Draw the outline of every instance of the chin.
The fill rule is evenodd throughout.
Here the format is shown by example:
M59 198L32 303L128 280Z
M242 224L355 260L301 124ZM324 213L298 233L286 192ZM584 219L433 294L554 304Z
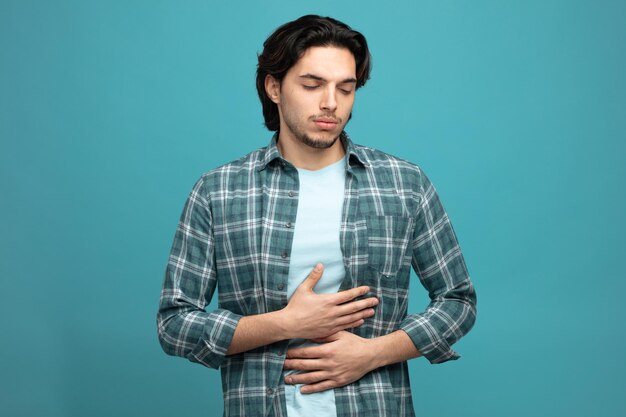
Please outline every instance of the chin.
M339 137L339 134L335 134L328 137L321 138L319 137L314 137L306 135L303 135L300 139L303 143L314 148L319 149L326 149L332 147L336 142Z

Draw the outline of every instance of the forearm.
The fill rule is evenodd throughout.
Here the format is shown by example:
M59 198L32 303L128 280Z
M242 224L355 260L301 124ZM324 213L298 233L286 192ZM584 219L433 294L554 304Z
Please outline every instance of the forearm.
M398 330L389 334L371 339L369 339L368 344L370 347L370 354L372 358L372 370L384 366L413 359L421 356L421 354L412 341L408 334L402 330Z
M291 338L282 310L257 315L245 316L240 319L226 354L231 355L243 352L290 338Z

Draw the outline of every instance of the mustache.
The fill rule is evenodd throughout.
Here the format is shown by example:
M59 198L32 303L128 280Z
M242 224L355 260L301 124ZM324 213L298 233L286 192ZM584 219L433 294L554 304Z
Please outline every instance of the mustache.
M321 120L335 123L340 124L343 122L343 118L338 117L334 114L330 113L325 113L323 114L319 114L311 116L310 119L311 121Z

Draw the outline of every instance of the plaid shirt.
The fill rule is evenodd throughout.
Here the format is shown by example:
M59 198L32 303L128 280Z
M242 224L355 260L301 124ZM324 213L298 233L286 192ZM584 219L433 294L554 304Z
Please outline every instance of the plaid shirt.
M287 304L287 279L298 201L299 182L296 168L281 157L274 137L269 145L203 175L190 193L177 228L166 271L157 319L159 339L166 353L183 357L211 368L221 368L225 416L287 416L282 371L288 340L233 355L225 356L239 319L243 316L264 313L284 308ZM475 295L454 231L431 183L417 166L373 149L353 144L346 135L342 135L346 156L346 189L339 239L347 273L339 291L363 285L371 287L370 295L380 300L373 316L352 332L362 337L373 338L401 329L407 333L419 351L433 364L460 357L449 347L471 329L475 319ZM414 416L406 361L376 369L352 384L335 389L337 416ZM410 267L415 270L431 301L423 313L407 314ZM218 310L205 311L213 296L218 285Z

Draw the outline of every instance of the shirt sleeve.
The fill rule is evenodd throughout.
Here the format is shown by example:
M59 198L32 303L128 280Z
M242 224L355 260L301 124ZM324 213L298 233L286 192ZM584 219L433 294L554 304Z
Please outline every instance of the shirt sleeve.
M201 178L193 188L187 200L176 231L165 274L157 317L157 325L159 340L164 351L170 355L180 356L209 367L218 369L223 361L241 316L223 309L206 312L205 307L210 303L217 284L213 231L213 222L208 194L204 188L204 182Z
M416 223L412 243L412 265L422 284L428 292L431 301L424 312L407 316L400 326L410 337L418 350L432 363L439 363L460 358L458 354L452 350L451 346L472 328L476 317L476 296L454 230L434 188L426 176L422 172L421 191L422 197L416 219Z

